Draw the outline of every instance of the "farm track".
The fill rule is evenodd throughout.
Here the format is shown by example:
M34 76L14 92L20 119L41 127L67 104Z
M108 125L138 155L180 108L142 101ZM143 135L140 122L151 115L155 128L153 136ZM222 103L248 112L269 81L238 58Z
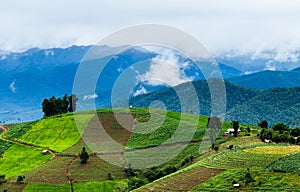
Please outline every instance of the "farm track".
M2 136L0 136L0 139L6 142L17 144L30 147L37 148L46 148L44 147L43 147L36 145L20 141L16 140L11 140L7 139ZM49 153L55 156L56 156L56 152L55 151L51 149L47 149Z
M2 125L0 125L0 129L4 130L3 131L3 133L9 130L8 129L8 128Z

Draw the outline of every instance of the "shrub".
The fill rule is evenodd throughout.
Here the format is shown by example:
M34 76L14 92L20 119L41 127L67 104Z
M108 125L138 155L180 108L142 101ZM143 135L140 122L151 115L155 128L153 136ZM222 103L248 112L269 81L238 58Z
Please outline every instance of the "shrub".
M115 176L114 176L110 173L108 173L108 179L111 180L115 180Z
M138 188L148 183L148 180L147 179L142 177L143 178L137 177L133 177L129 179L128 184L128 190L130 191L134 189Z

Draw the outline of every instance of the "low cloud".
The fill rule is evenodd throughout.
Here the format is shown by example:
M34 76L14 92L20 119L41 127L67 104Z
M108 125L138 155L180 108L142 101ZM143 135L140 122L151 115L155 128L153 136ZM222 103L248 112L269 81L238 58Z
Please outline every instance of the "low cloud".
M182 83L189 81L193 80L192 79L186 76L183 70L183 69L188 68L190 64L187 62L180 62L178 58L173 53L169 52L166 54L160 55L156 57L151 60L150 66L147 72L143 74L137 76L137 81L140 82L144 82L148 84L153 86L164 85L175 86Z
M15 93L17 89L15 85L16 84L14 80L13 82L11 82L8 88L10 88L8 89L12 91L11 92Z
M83 100L88 100L97 98L98 96L95 92L94 94L88 95L84 95Z
M141 87L141 88L134 92L133 96L141 95L142 94L146 94L147 92L147 90L143 87Z

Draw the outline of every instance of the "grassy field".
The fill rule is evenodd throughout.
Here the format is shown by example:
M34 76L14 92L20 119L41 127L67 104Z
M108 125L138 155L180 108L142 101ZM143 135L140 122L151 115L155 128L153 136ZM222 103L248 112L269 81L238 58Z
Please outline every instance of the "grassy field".
M73 187L74 191L79 192L85 192L89 191L89 192L110 191L115 191L125 189L127 186L126 180L109 180L105 181L101 181L81 182L77 182L73 183ZM37 192L41 191L46 192L54 192L52 191L61 192L70 191L71 189L69 184L28 184L23 191L26 192Z
M295 172L300 173L300 152L298 152L284 157L279 160L273 164L269 167L267 169L272 171L281 172ZM298 151L300 151L299 149Z
M210 141L204 136L206 129L207 117L151 109L152 117L147 109L120 109L114 114L111 109L99 109L96 116L91 111L81 112L76 115L68 114L43 119L35 122L19 124L13 127L5 134L5 138L16 141L23 141L24 145L16 144L12 145L0 140L0 150L4 149L5 153L0 160L0 174L6 174L9 182L0 186L0 191L6 188L12 191L58 191L70 191L68 176L73 182L74 191L106 191L125 190L127 186L127 178L123 167L131 164L133 168L158 165L158 171L168 167L176 167L178 171L144 186L136 191L219 191L233 191L232 183L237 182L241 184L241 189L258 191L290 189L295 192L299 184L295 181L299 173L290 173L290 171L299 169L300 147L296 146L280 144L263 144L256 135L258 131L252 130L252 136L244 136L236 138L230 137L223 137L221 132L216 143L219 147L218 153L210 148ZM84 146L90 156L87 165L82 165L78 156ZM246 185L244 178L247 168L250 168L250 172L255 181ZM58 152L55 157L42 154L43 148L49 148ZM14 184L18 175L25 175L25 184ZM227 122L223 122L223 131L232 125ZM231 145L238 148L230 151L226 148ZM208 147L200 151L201 143ZM267 171L267 166L269 170L288 172L286 173ZM184 163L185 159L193 157L188 163ZM26 144L31 144L42 147L38 148ZM108 162L113 162L121 166L112 165ZM116 180L109 180L109 174ZM113 145L112 141L118 144L118 148ZM86 139L91 139L91 142L85 143ZM80 131L85 136L81 139ZM103 129L100 129L100 122ZM122 126L126 125L127 129Z
M18 124L13 127L13 129L8 129L8 131L4 134L4 138L11 140L14 140L19 138L27 132L36 122L26 122L24 123Z
M61 152L65 150L79 141L81 137L74 119L73 115L63 115L58 117L51 117L41 120L36 123L21 137L17 140L31 144L37 145L43 147L49 148L57 152ZM83 114L79 116L83 124L87 124L93 115L89 114Z
M43 149L30 147L16 144L15 144L9 148L3 155L3 158L0 159L0 174L5 174L7 179L24 173L25 172L30 170L40 164L47 161L51 158L51 155L43 155L42 152Z
M251 175L255 181L250 183L246 184L244 178L246 173L246 169L237 169L231 170L226 171L195 187L192 191L251 191L275 191L279 192L284 191L300 191L299 175L290 173L281 173L262 170L250 170ZM235 189L232 185L234 183L238 183L242 186L238 189Z
M218 154L212 156L206 159L205 164L208 167L221 168L225 169L248 168L254 169L265 168L275 162L280 158L286 155L293 153L300 150L300 146L283 146L274 145L272 146L259 146L255 147L255 146L247 148L243 150L243 148L234 150L228 150Z

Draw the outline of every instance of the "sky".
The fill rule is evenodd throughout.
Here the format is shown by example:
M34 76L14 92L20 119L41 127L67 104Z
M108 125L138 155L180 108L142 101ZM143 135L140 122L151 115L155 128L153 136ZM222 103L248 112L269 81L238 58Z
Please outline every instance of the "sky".
M294 0L175 0L89 0L82 1L60 0L28 0L24 1L14 0L0 1L0 50L19 51L34 47L46 48L57 47L66 47L72 45L82 45L95 44L103 38L116 31L130 26L151 23L168 25L183 30L198 39L207 49L216 54L233 50L241 52L255 52L268 49L282 50L286 51L299 49L300 45L300 1Z

